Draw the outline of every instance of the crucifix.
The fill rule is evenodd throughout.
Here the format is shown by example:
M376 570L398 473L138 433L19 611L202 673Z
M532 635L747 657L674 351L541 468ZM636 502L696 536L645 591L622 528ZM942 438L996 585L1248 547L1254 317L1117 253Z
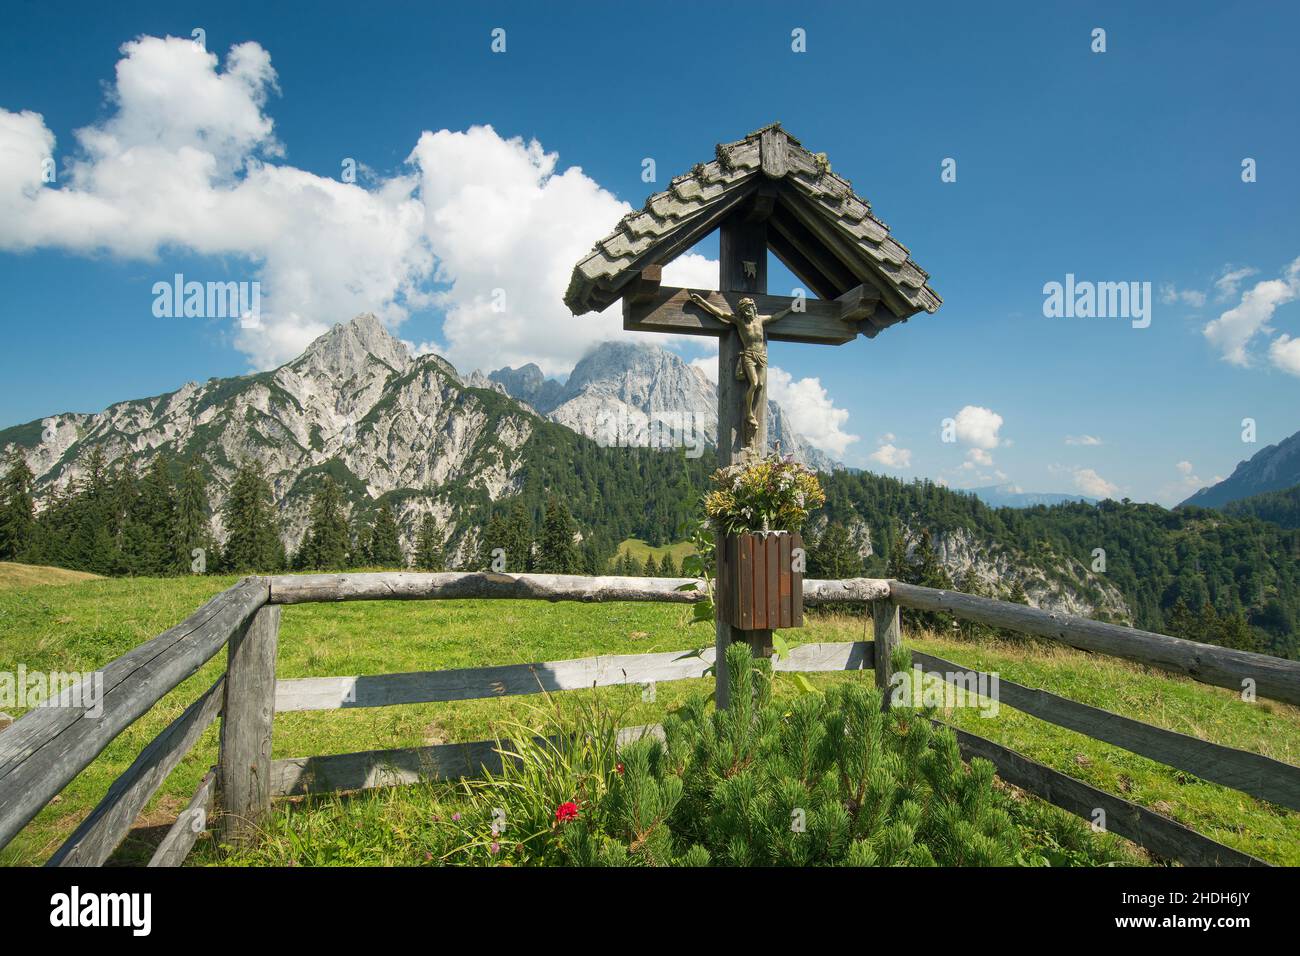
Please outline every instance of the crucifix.
M737 314L733 314L711 303L695 292L689 292L690 300L721 321L733 325L740 338L741 350L735 369L735 379L747 382L745 405L746 412L744 446L746 452L751 454L758 450L754 440L760 414L766 415L766 408L760 408L759 401L766 392L767 350L765 327L769 324L778 321L795 310L793 304L772 315L759 315L754 299L747 297L739 299ZM746 262L746 274L754 264ZM720 377L726 371L719 369Z
M626 216L575 265L564 299L574 315L600 311L621 299L625 330L718 337L718 465L732 465L767 453L767 341L841 345L863 335L869 338L920 311L934 312L942 301L927 284L927 277L846 181L832 172L825 155L812 153L775 123L732 143L718 144L713 161L699 164ZM661 286L662 267L715 231L719 233L719 281L717 292ZM757 657L771 654L772 631L740 630L720 620L716 624L717 703L725 708L728 697L723 657L732 641L747 640ZM769 249L803 285L788 296L768 295Z

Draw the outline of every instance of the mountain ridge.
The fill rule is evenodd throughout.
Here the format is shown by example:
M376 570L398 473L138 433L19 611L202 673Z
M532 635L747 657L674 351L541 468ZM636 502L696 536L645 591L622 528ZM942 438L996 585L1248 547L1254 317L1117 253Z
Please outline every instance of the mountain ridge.
M1229 477L1215 484L1199 490L1179 505L1219 508L1231 502L1271 492L1285 491L1300 484L1300 431L1275 444L1266 446L1247 460L1239 462Z

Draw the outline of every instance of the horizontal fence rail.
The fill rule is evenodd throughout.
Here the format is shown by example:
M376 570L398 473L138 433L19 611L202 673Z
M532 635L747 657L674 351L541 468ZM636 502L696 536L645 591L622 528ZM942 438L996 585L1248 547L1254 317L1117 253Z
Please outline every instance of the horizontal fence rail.
M1097 809L1105 813L1105 830L1127 838L1158 855L1191 866L1268 866L1265 862L1220 843L1186 826L1122 798L1104 791L970 732L934 721L938 725L954 731L964 760L980 757L989 760L1003 780L1091 822Z
M1300 768L1257 754L1213 743L1060 697L1045 690L1026 687L998 676L998 702L1053 724L1113 745L1207 780L1292 809L1300 810ZM975 686L989 686L978 682L990 676L914 650L911 655L914 664L927 672L944 676L961 674L964 679L976 678Z
M1252 681L1257 694L1300 706L1300 662L1221 647L988 598L889 581L889 595L898 605L919 610L947 613L966 620L1048 638L1076 648L1115 656L1193 678L1201 682L1241 691Z
M583 659L450 670L351 677L300 678L277 681L275 707L277 712L358 708L490 698L621 685L673 681L703 677L715 660L715 648L634 655L609 655ZM870 669L874 666L873 646L871 642L799 644L774 666L777 671L832 671Z
M676 578L526 574L511 575L486 572L444 572L440 573L378 572L275 576L270 579L270 604L287 604L365 600L522 599L588 602L630 601L692 604L705 598L702 590L683 590L686 586L703 584L696 578ZM889 582L883 579L857 578L840 580L806 580L802 583L805 605L877 600L889 597Z
M248 578L211 599L187 619L102 668L102 716L87 718L87 706L42 706L31 709L0 736L0 847L5 845L121 732L215 655L236 631L247 625L258 609L266 603L269 593L266 579ZM63 694L65 701L85 700L76 686Z

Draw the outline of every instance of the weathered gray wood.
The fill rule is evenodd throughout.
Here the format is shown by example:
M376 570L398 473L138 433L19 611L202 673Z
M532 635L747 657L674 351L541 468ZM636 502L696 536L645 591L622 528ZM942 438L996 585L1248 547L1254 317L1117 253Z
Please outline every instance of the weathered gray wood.
M221 677L150 743L123 774L116 779L103 799L48 862L46 866L100 866L112 855L152 796L216 718L222 705L225 680Z
M717 406L717 451L719 468L740 463L750 452L765 453L767 446L767 389L765 377L759 390L757 406L765 411L757 416L757 426L750 435L746 425L747 383L737 378L737 367L743 348L738 330L729 324L718 323L719 335ZM740 298L748 296L757 299L767 294L767 219L751 221L738 213L723 221L719 229L719 289L723 297L731 295L728 307L734 316ZM730 695L727 669L725 663L727 649L735 642L748 640L748 633L734 627L715 608L715 705L720 711L729 705ZM724 535L715 534L715 555L721 562L724 551ZM695 305L690 312L717 321ZM763 653L762 641L759 646L750 645L752 651ZM631 309L648 307L633 305Z
M1162 857L1191 866L1268 866L1266 862L1227 846L1183 825L1120 797L1105 792L991 741L955 727L948 727L956 734L964 760L981 757L990 761L1004 781L1036 795L1093 823L1095 810L1104 810L1106 830L1129 839ZM937 726L947 726L935 720Z
M437 781L450 781L480 777L487 773L500 774L503 764L500 750L510 751L513 747L512 741L484 740L469 742L275 760L272 765L273 790L276 796L296 796L306 794L364 790ZM664 737L661 725L619 728L616 739L622 745L645 736Z
M277 682L275 708L277 712L341 709L480 699L585 689L597 687L702 678L715 659L715 648L703 648L697 657L689 650L636 655L612 655L562 661L382 675L285 679ZM775 663L774 670L786 672L814 672L870 669L874 660L871 642L800 644Z
M181 623L103 667L102 717L86 718L86 707L46 706L32 709L0 737L0 846L4 846L36 813L107 746L114 738L169 691L202 667L268 598L267 579L249 578L216 596ZM65 697L76 700L75 687Z
M889 708L892 680L892 655L901 642L901 629L898 605L887 599L873 602L874 664L876 685L882 695L885 709Z
M1258 695L1300 705L1300 662L1195 642L1078 617L951 591L938 590L890 581L890 594L901 605L921 610L946 612L967 620L1045 637L1077 648L1112 655L1190 677L1201 682L1240 691L1251 680Z
M638 297L635 301L625 298L623 307L624 329L635 331L711 336L720 336L731 327L692 304L689 295L692 290L675 287L661 287L652 295L644 294L638 286ZM839 345L852 341L858 335L859 323L871 314L858 298L847 301L805 298L803 312L793 312L768 326L767 335L770 340L801 343ZM774 314L788 308L793 301L792 297L749 293L761 314ZM695 290L713 303L735 314L744 292L713 292Z
M476 572L415 573L411 572L280 575L270 578L270 603L275 605L358 600L425 600L477 598L591 602L633 601L691 604L703 599L703 592L677 590L684 585L700 583L698 579L524 574L516 575ZM870 601L889 596L889 582L883 579L858 578L838 580L803 580L804 605L811 606L829 603Z
M1285 807L1300 809L1300 768L1257 754L1221 745L1148 724L1101 709L1063 698L1044 690L1026 687L998 676L998 702L1046 721L1190 773L1210 782L1226 786ZM912 651L913 663L929 673L978 673L940 658Z
M176 867L181 866L201 833L205 830L212 811L216 786L215 768L205 775L191 800L160 843L148 863L147 867Z
M273 719L275 711L276 665L281 607L268 605L260 609L245 629L230 640L218 764L219 800L223 837L227 843L236 844L255 840L259 825L271 807L269 785Z

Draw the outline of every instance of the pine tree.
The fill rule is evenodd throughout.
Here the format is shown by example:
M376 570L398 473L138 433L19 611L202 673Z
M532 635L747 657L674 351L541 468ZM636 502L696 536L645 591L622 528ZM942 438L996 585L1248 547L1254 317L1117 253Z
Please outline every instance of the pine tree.
M494 567L498 555L493 552L503 552L508 560L510 540L510 530L506 519L500 512L492 514L481 538L476 565L479 570L505 570L505 568Z
M206 479L195 461L190 461L184 468L176 492L173 569L178 573L203 572L208 570L208 563L216 563L207 504Z
M809 552L809 572L813 577L825 579L841 579L859 577L863 574L863 561L852 543L845 526L837 522L831 522L817 541L815 547Z
M222 510L226 534L221 563L223 568L234 573L265 572L278 570L284 566L284 550L271 488L260 463L251 459L240 465Z
M525 573L531 570L540 569L540 556L534 557L534 541L533 522L529 512L522 498L516 498L511 507L506 523L506 532L504 544L506 565L506 570L511 573Z
M162 454L155 456L139 483L127 516L126 541L123 546L124 562L132 573L144 575L157 576L175 573L176 537L176 497L166 458Z
M641 569L641 576L646 577L654 577L658 576L658 566L652 554L648 554L645 562Z
M431 572L445 571L444 543L433 514L426 514L421 521L417 537L413 565L416 569Z
M1201 629L1199 619L1190 609L1182 596L1180 595L1167 615L1166 631L1169 635L1203 643L1205 635Z
M669 578L674 578L679 577L679 570L673 559L671 552L666 552L659 567L659 576Z
M911 584L912 566L908 559L906 541L900 529L895 535L891 543L886 575L890 579Z
M370 536L369 554L370 562L377 567L386 568L396 568L405 567L405 559L400 545L399 530L391 506L388 502L382 502L376 515Z
M538 548L537 563L539 572L554 574L575 574L579 569L579 557L575 538L577 530L569 510L554 494L548 501Z
M15 447L10 457L9 468L0 487L0 560L20 560L33 544L36 523L32 490L34 478L20 449Z
M348 522L340 489L330 476L325 475L314 493L309 510L309 527L302 551L301 559L305 568L317 570L340 570L347 567L351 540Z

